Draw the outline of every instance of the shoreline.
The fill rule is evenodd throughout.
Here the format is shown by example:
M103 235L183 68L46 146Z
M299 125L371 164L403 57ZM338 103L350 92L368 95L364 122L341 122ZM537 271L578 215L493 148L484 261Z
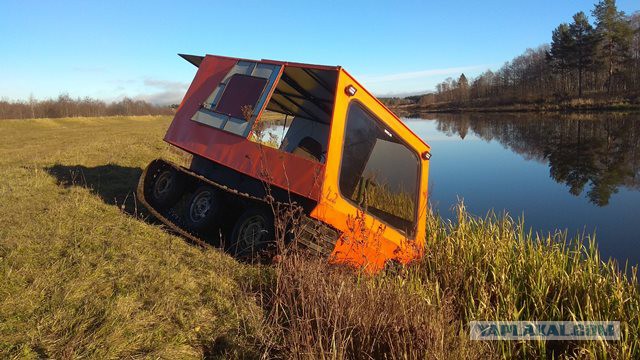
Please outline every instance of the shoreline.
M393 106L388 106L391 110L399 114L424 113L576 113L635 112L640 112L640 104L625 103L592 105L554 104L523 104L518 104L489 106L454 106L450 105L444 106L427 106L416 104Z

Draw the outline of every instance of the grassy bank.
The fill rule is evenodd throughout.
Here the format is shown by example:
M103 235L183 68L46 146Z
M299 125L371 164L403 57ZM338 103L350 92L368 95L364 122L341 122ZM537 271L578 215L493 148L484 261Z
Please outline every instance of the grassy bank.
M137 217L132 192L143 165L157 155L176 157L160 140L169 121L168 117L143 117L13 121L0 122L0 340L0 358L121 358L130 357L197 358L203 355L245 353L251 349L249 335L256 332L261 322L261 310L240 284L250 281L255 271L216 251L203 251Z
M274 267L244 266L217 250L197 248L166 232L136 206L133 193L143 166L158 155L180 161L180 156L161 141L169 122L169 117L118 117L0 121L0 344L0 358L141 358L249 358L270 357L293 358L478 358L639 358L640 296L636 279L619 272L613 264L603 262L594 247L568 246L562 233L552 238L538 238L526 232L523 225L506 217L474 218L460 208L458 221L448 223L430 214L426 256L411 267L374 276L366 275L319 261L289 256ZM614 342L477 342L468 340L466 324L469 320L620 320L624 339Z

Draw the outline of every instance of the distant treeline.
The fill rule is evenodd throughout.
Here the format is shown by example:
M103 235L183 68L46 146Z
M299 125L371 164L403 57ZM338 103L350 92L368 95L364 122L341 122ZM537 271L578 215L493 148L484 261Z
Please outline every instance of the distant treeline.
M56 99L38 100L31 98L25 101L14 101L0 100L0 119L52 118L73 117L117 116L152 115L168 115L174 112L173 106L162 106L154 105L142 100L135 100L128 98L123 98L122 100L109 103L104 101L87 97L74 99L65 94L61 94Z
M457 79L449 78L437 85L434 93L400 99L385 99L389 105L417 104L427 107L476 107L516 104L557 103L588 98L584 103L596 104L612 100L637 104L640 100L640 11L628 16L617 9L615 0L603 0L596 4L592 12L593 25L583 11L575 14L571 23L560 24L552 33L551 44L546 44L534 49L527 49L525 53L504 64L497 72L489 70L475 78L469 79L463 74Z

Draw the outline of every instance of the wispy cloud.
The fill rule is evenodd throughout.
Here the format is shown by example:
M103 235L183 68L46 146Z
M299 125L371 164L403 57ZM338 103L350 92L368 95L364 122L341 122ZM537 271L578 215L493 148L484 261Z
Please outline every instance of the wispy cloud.
M190 84L186 82L172 81L164 80L160 79L146 78L142 81L144 85L150 87L159 88L165 90L184 89L185 91L188 86Z
M397 73L380 75L364 75L360 76L363 82L370 84L416 79L438 76L455 74L459 74L466 71L473 71L488 68L488 65L471 65L473 66L455 67L436 69L430 69L418 71Z
M143 85L150 90L150 91L134 96L134 99L144 100L154 104L163 105L175 104L179 103L186 92L190 83L186 82L181 82L149 78L145 78L143 81Z
M410 85L406 81L449 75L458 75L463 72L471 72L488 68L488 65L474 65L470 66L455 67L388 74L378 75L364 75L357 77L367 85L371 86L373 91L379 96L404 96L428 92L426 84L420 84L418 89L412 89ZM125 87L121 84L135 82L142 85L137 95L131 96L135 99L143 100L160 105L166 105L179 103L189 87L189 82L184 82L145 77L134 80L119 80L117 90L123 90Z
M433 92L433 90L431 89L425 89L421 88L416 90L406 91L402 90L396 91L373 91L373 94L378 97L406 97L416 95L421 95Z
M184 96L184 91L164 91L160 92L145 94L140 94L134 97L135 100L143 100L153 104L160 105L164 105L179 104Z

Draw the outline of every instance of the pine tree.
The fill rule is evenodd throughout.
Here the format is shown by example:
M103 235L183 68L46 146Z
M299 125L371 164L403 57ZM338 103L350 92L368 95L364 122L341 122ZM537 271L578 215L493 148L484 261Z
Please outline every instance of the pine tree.
M633 30L633 35L632 40L631 51L632 65L630 66L631 70L630 79L631 86L636 90L640 90L640 10L631 15L629 21L630 25Z
M569 25L569 33L571 37L571 42L568 57L570 67L576 69L578 73L578 96L582 98L583 88L583 75L585 71L590 69L594 66L595 60L595 49L596 41L595 32L583 11L573 15L573 23Z
M458 80L459 101L465 101L467 98L468 91L469 89L469 85L468 80L464 74L465 73L462 73Z
M592 13L596 21L596 33L598 37L598 42L599 58L603 61L607 74L607 92L611 92L613 77L615 73L621 69L628 60L632 34L632 30L625 18L624 12L618 11L615 0L601 0L595 7Z
M575 48L571 34L569 25L562 23L552 32L552 42L548 57L553 68L554 72L561 74L564 79L567 73L571 68L572 60L572 53Z

